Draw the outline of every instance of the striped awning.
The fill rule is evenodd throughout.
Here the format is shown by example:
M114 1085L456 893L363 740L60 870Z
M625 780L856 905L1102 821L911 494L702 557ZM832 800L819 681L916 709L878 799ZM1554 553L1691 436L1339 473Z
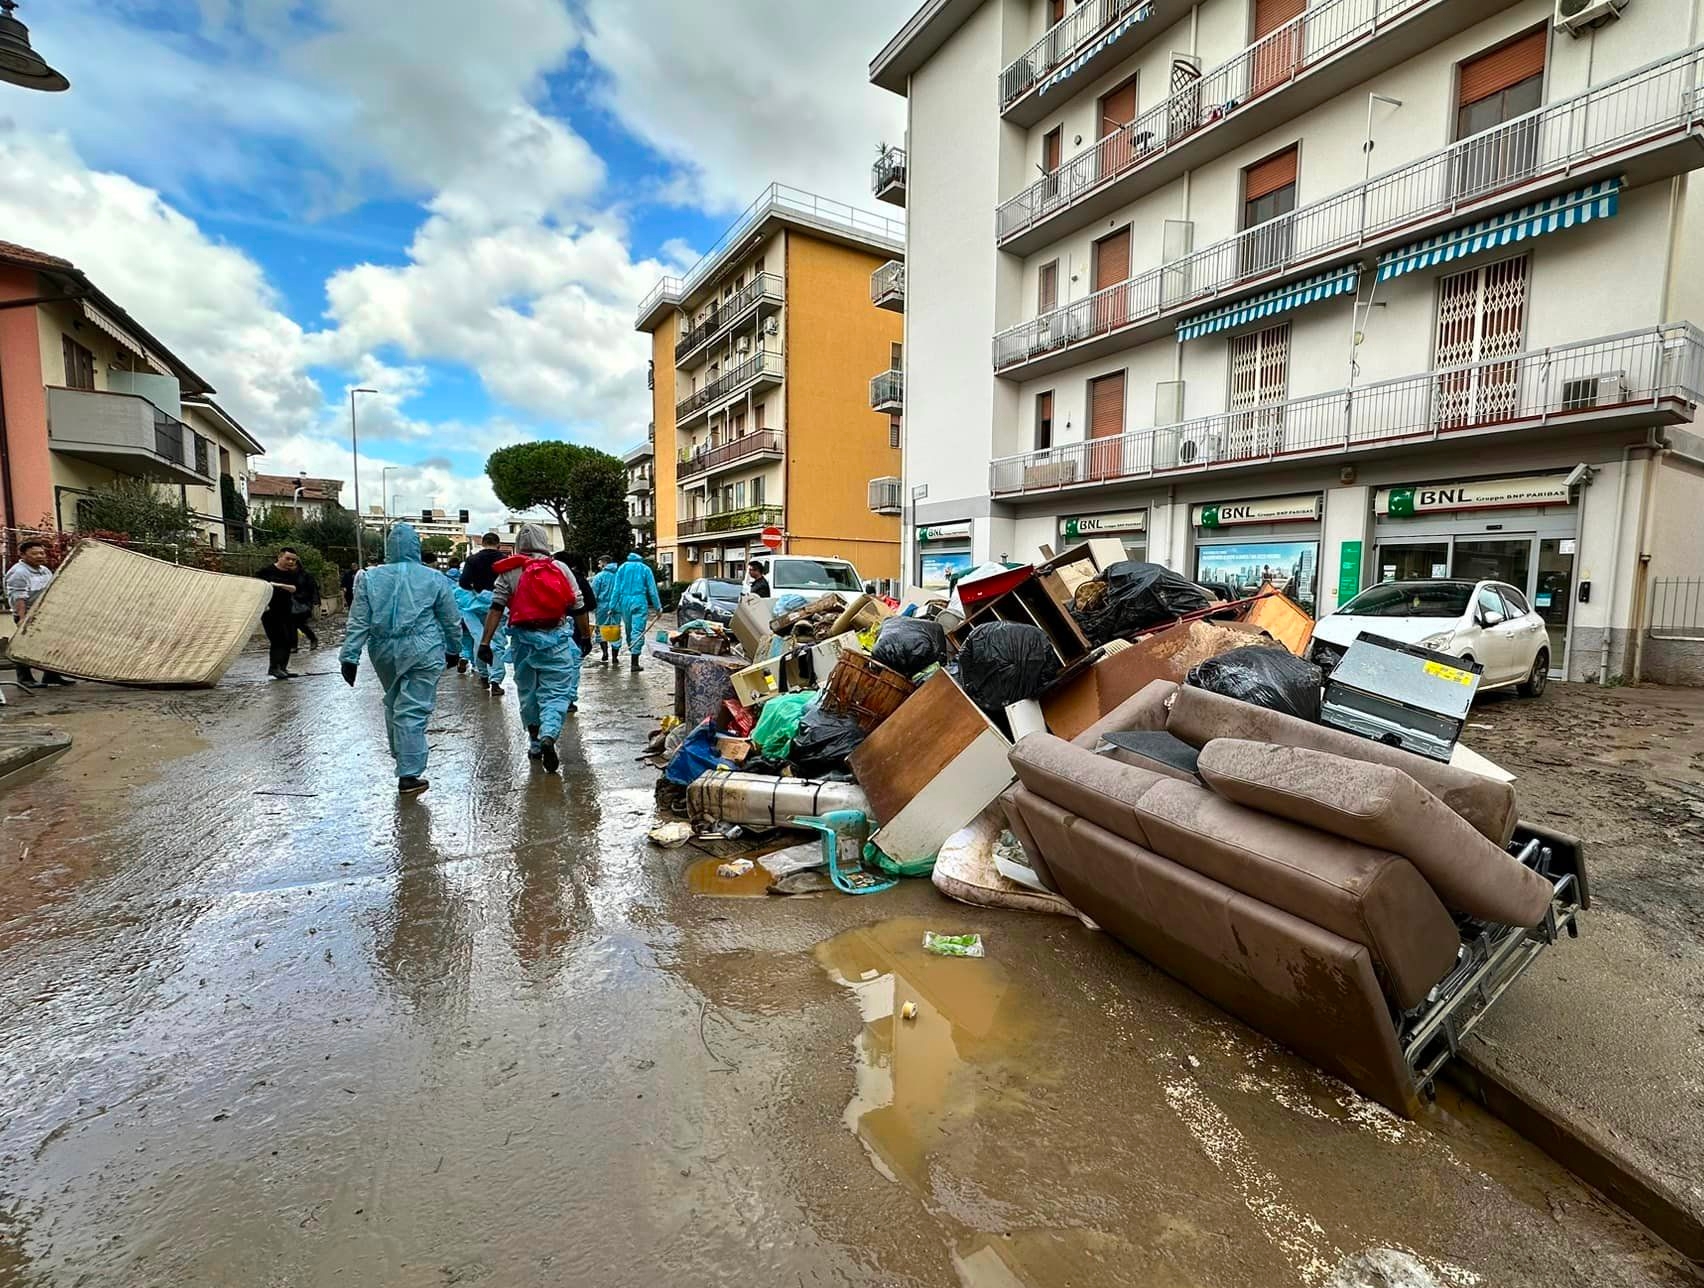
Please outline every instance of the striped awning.
M1625 178L1616 177L1411 244L1385 254L1378 262L1378 280L1382 282L1477 253L1618 214L1619 192L1625 184Z
M1177 337L1182 342L1244 325L1354 290L1358 285L1359 267L1351 264L1267 291L1249 298L1185 319L1178 324Z

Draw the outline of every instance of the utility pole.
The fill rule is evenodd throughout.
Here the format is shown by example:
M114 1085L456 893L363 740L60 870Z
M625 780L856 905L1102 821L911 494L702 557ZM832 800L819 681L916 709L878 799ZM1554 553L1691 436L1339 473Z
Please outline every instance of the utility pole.
M376 390L369 388L351 388L349 396L350 406L353 482L353 495L356 518L356 561L358 570L364 563L364 525L360 502L359 481L358 440L355 400L356 394L374 394Z

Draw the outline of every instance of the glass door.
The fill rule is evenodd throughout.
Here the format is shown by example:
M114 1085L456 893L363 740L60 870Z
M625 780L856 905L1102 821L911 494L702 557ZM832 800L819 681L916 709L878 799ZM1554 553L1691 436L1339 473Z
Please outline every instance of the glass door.
M1453 577L1475 581L1494 580L1508 583L1519 589L1530 591L1534 540L1529 534L1514 537L1492 538L1455 538L1450 569Z
M1450 563L1448 537L1432 540L1413 539L1381 542L1378 548L1377 580L1381 582L1417 580L1446 576Z
M1545 621L1550 642L1551 669L1553 673L1565 675L1565 647L1573 597L1572 590L1576 543L1573 537L1540 540L1536 583L1532 599L1534 609Z

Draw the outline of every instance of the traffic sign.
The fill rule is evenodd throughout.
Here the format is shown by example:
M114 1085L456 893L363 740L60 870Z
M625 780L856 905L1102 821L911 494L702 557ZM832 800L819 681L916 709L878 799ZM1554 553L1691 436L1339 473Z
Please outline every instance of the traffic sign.
M783 532L777 527L771 526L765 528L760 535L760 540L763 545L772 552L780 549L783 543Z

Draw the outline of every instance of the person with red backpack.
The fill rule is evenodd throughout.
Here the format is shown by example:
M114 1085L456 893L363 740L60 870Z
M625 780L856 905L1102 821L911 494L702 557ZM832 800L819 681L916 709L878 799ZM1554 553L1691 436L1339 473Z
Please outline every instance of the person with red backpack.
M584 618L585 608L570 570L552 558L548 539L542 527L527 523L516 534L516 553L493 565L498 575L477 656L489 666L494 659L491 643L506 610L509 621L510 661L529 738L528 757L540 761L547 772L555 773L560 764L557 742L572 698L573 681L579 654L574 642L575 624L568 620Z

